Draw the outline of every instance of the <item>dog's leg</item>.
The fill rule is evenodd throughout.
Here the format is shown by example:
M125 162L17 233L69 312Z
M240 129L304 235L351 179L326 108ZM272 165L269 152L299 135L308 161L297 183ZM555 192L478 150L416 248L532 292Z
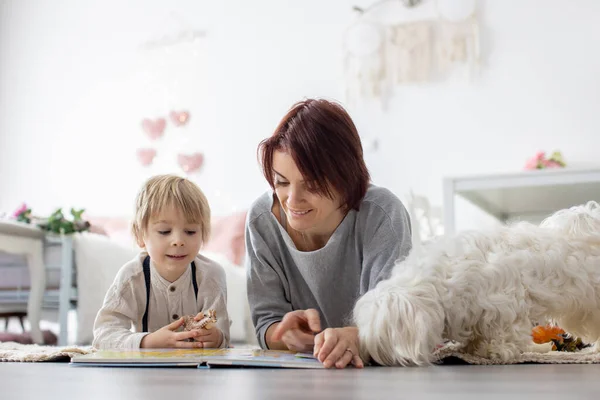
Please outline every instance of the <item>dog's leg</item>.
M481 342L479 349L478 355L487 358L494 360L498 359L504 361L508 361L514 359L522 353L519 347L514 342L505 340L492 340L488 342Z
M503 326L500 323L495 330L487 332L488 337L480 339L476 354L486 358L507 361L513 360L518 357L523 353L531 350L533 344L531 334L531 323L527 318L523 318L512 323L508 323ZM538 351L547 350L547 346L538 348Z

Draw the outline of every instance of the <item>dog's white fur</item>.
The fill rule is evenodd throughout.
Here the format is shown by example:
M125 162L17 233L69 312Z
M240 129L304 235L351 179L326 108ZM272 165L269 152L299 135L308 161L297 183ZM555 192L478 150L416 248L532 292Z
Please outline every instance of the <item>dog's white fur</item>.
M595 343L596 350L600 341L600 207L595 201L582 205L559 211L545 220L538 226L523 222L488 232L467 232L451 237L445 237L410 253L406 259L396 264L389 279L383 281L359 299L354 309L354 321L359 329L361 356L383 365L427 365L433 362L432 356L434 349L446 339L462 343L468 352L486 357L507 360L525 351L550 351L550 346L533 345L531 333L534 323L553 323L588 343Z

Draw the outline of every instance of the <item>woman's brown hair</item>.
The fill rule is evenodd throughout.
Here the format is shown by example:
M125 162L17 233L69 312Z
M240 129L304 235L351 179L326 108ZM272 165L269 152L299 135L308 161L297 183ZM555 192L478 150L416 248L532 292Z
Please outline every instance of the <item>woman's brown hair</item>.
M318 194L334 199L332 188L341 196L341 202L347 210L353 209L357 210L366 192L370 180L370 176L363 157L363 150L359 134L352 120L344 108L339 104L321 99L307 99L294 104L278 125L273 135L259 144L258 152L264 176L274 190L273 155L275 151L284 151L290 154L304 178Z

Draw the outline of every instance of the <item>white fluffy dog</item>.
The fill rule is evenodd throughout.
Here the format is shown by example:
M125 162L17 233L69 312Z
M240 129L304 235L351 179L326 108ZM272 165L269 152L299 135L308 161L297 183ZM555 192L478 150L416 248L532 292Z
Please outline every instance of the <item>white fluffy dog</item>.
M467 352L486 357L507 360L525 351L550 352L551 344L535 345L530 334L535 323L553 323L587 343L594 343L597 350L600 339L600 207L595 201L560 211L545 220L538 226L523 222L488 232L469 232L441 239L411 253L404 261L397 263L389 279L383 281L359 299L354 309L354 320L359 330L362 357L366 360L370 357L381 365L427 365L433 362L432 353L445 339L460 342Z

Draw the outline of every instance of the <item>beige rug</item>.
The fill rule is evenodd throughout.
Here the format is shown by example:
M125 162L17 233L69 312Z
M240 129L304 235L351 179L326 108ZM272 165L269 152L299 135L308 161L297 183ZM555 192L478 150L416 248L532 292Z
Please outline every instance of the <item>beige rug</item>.
M504 362L497 360L492 360L468 354L461 352L459 346L451 343L435 352L436 357L441 363L450 362L457 359L462 362L475 365L492 365L534 363L553 364L587 364L600 363L600 353L592 353L589 348L576 353L570 352L552 352L543 354L535 353L523 353L520 357ZM78 346L57 347L53 346L25 345L13 342L0 343L0 362L31 362L54 361L70 361L71 357L82 354L87 354L94 351L91 346L84 347Z
M459 346L450 342L449 344L439 349L435 354L437 359L442 363L450 361L453 358L458 359L468 364L479 365L500 365L530 363L557 364L589 364L600 363L600 353L593 353L590 348L584 349L578 352L562 352L554 351L547 353L524 353L512 360L507 361L493 360L461 352Z
M87 354L93 351L91 346L86 347L74 346L60 347L52 346L26 345L13 342L0 342L0 361L5 362L29 362L52 361L70 361L71 357L81 354Z

